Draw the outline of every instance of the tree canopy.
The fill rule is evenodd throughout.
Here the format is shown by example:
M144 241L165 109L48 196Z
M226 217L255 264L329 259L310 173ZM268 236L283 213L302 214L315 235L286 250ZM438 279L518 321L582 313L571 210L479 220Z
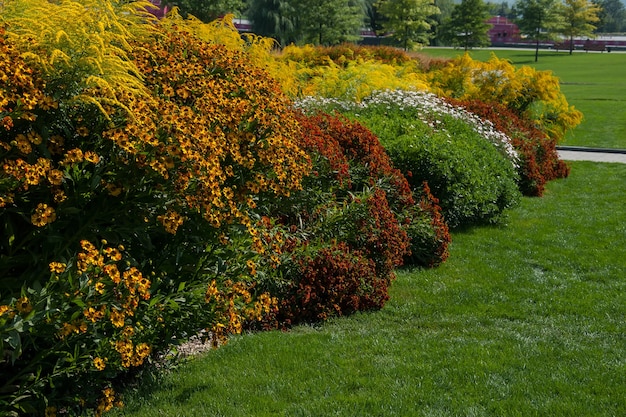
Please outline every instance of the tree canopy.
M362 0L249 0L248 16L252 22L255 33L263 36L275 38L280 44L285 45L289 43L309 43L327 45L357 40L365 17L365 8Z
M466 52L469 48L487 46L491 43L488 34L490 26L486 21L489 17L487 6L482 0L463 0L460 4L455 5L452 11L450 18L445 22L443 31L446 39L450 40L454 46L462 46Z
M379 0L376 4L378 10L385 19L382 24L383 30L391 33L394 39L406 50L427 43L431 35L431 28L434 23L433 17L440 13L439 8L435 5L433 0Z
M595 23L599 22L599 14L602 8L588 0L565 0L562 11L563 21L561 32L564 36L568 38L570 42L570 55L573 50L573 41L574 37L594 36L594 32L596 28Z
M626 9L624 4L619 0L596 0L595 3L602 9L599 15L600 20L597 25L597 31L604 33L618 33L623 32L626 28Z
M536 48L535 51L535 62L538 62L538 57L539 45L541 41L549 40L555 38L559 29L562 25L562 16L560 12L560 4L555 0L519 0L516 4L516 8L518 15L517 23L521 34L526 36L535 41Z

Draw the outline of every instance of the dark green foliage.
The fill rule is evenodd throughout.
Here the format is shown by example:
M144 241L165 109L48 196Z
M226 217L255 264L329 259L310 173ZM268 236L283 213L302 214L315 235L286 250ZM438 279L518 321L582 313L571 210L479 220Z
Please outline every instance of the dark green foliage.
M446 220L451 227L481 223L489 223L497 221L504 210L515 205L519 201L520 194L516 184L517 174L512 164L490 143L475 132L465 123L447 116L442 116L434 129L418 119L406 109L404 112L394 112L393 117L386 115L371 118L368 125L381 139L395 165L405 173L411 172L408 179L412 187L421 187L423 181L427 181L434 196L438 198Z
M471 48L486 46L490 45L490 40L487 34L490 25L484 22L489 18L486 4L481 0L464 0L459 4L455 5L449 19L445 21L441 29L444 39L448 40L452 45L462 47L466 51Z

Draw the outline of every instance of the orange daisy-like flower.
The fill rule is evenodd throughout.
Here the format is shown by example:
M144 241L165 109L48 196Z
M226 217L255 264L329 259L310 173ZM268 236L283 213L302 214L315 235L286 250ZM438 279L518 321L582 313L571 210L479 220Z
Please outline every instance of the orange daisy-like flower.
M99 371L103 371L106 367L106 358L95 357L93 361L94 367Z
M121 280L121 275L117 265L113 264L109 264L104 266L104 271L111 279L115 284L119 284Z
M28 298L24 296L17 300L16 307L16 308L20 314L27 314L31 312L33 308Z
M49 268L51 272L59 274L64 272L67 266L65 263L57 262L52 262L49 264Z
M79 127L78 127L76 131L80 136L85 137L89 135L89 130L87 127L83 126Z
M92 151L86 151L84 154L84 158L85 160L94 164L97 164L100 160L100 159L99 155Z
M116 197L120 195L122 193L123 189L115 184L111 183L107 183L105 187L109 193L109 195Z
M168 233L175 234L180 225L182 225L185 219L179 214L175 211L171 210L164 215L157 216L157 220L161 222L165 228Z
M112 324L116 327L120 328L124 326L125 322L125 314L121 311L114 309L113 309L110 314L110 319Z
M44 203L40 203L35 210L35 213L31 216L31 220L32 224L38 227L42 227L46 225L55 221L56 219L56 214L53 208Z
M105 290L105 284L101 282L97 282L94 287L96 292L100 294L104 294Z
M68 150L66 154L63 163L65 165L82 162L84 160L84 156L82 150L78 148L74 148L76 149Z
M47 177L48 181L53 185L57 186L61 185L64 177L64 173L61 171L56 169L52 169L48 174Z

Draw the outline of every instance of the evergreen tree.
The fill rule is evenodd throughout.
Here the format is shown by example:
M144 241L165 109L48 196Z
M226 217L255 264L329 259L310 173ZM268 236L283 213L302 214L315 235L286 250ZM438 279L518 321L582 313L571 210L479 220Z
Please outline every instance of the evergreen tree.
M454 0L435 0L435 6L439 8L440 13L434 17L436 24L432 29L433 33L432 45L444 45L446 41L445 36L446 38L444 23L449 20L455 7Z
M432 18L439 14L440 10L436 7L433 0L379 0L376 4L377 9L385 19L382 25L384 31L391 33L394 39L407 50L417 45L427 44L431 35L431 29L435 22Z
M491 43L488 34L490 26L486 21L489 17L486 4L481 0L462 0L462 2L454 7L450 19L445 22L443 31L454 46L462 46L466 52L469 48L487 46Z
M296 20L296 31L300 42L324 45L336 44L342 42L358 40L364 20L364 13L359 1L351 0L295 0Z

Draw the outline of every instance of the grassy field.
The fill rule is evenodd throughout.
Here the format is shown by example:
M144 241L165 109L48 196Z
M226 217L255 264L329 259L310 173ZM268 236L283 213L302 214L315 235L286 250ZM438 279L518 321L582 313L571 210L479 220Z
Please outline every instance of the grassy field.
M450 260L434 270L401 271L392 289L391 301L379 312L337 319L319 327L303 326L288 332L268 332L237 337L224 347L184 363L179 369L128 391L125 409L111 414L117 416L495 416L603 417L626 415L626 303L624 297L626 290L626 207L623 203L626 165L575 162L570 178L550 183L544 198L525 198L520 207L512 211L505 225L472 229L454 234Z
M538 63L534 63L534 50L494 50L478 49L469 53L476 60L488 60L493 51L498 57L509 59L514 65L529 65L541 70L550 70L561 79L562 89L570 103L583 112L585 119L576 129L568 134L563 144L568 145L626 149L626 53L575 53L570 56L567 52L540 51ZM460 50L428 48L422 52L432 56L455 57L464 52Z

